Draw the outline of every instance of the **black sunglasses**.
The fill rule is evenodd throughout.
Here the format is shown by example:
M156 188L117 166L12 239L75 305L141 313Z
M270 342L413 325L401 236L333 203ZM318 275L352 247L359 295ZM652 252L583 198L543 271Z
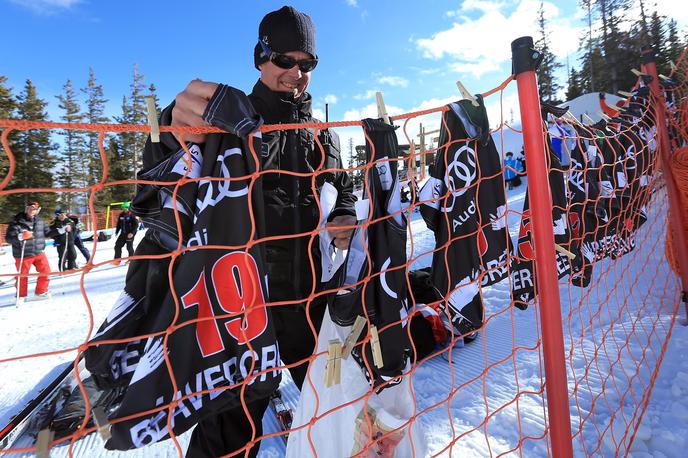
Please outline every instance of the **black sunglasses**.
M262 40L258 40L263 50L263 55L268 57L269 60L278 67L282 69L288 70L292 68L297 64L301 72L306 73L313 71L318 63L318 59L308 59L298 60L290 56L272 51Z

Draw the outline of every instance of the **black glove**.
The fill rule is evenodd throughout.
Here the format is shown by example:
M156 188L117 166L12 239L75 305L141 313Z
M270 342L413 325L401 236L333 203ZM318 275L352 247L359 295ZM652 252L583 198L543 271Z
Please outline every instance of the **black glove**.
M604 100L606 96L604 92L600 92L598 95L600 100Z

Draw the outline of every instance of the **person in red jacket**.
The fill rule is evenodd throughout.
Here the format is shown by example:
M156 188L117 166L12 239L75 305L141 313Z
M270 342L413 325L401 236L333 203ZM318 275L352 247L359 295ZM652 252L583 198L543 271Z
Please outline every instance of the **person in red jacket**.
M28 293L28 275L32 264L40 274L36 283L35 299L45 299L50 297L48 290L50 268L48 260L44 252L45 246L45 238L48 234L49 230L44 221L37 217L41 207L38 202L30 202L23 211L17 214L9 224L4 239L11 244L16 267L20 274L17 284L18 291L17 300L17 305L23 303Z

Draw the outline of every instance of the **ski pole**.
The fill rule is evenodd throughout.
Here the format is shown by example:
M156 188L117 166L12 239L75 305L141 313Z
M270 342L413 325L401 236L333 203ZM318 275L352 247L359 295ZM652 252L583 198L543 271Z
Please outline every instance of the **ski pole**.
M23 264L23 260L24 256L26 240L22 240L22 245L20 258L20 262L18 268L17 286L16 299L15 306L17 306L18 308L20 292L21 278L21 272ZM28 285L27 283L27 287L28 289Z

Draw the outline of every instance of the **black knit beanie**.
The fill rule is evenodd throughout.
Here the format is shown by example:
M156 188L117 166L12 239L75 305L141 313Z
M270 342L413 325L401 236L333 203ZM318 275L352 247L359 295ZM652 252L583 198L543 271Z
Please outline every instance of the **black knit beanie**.
M263 18L259 26L259 38L273 51L280 53L295 51L301 51L307 53L316 58L315 27L310 17L290 6L285 6L280 9L269 13ZM256 69L261 64L267 61L268 57L264 52L261 45L257 43L254 50L254 62Z

